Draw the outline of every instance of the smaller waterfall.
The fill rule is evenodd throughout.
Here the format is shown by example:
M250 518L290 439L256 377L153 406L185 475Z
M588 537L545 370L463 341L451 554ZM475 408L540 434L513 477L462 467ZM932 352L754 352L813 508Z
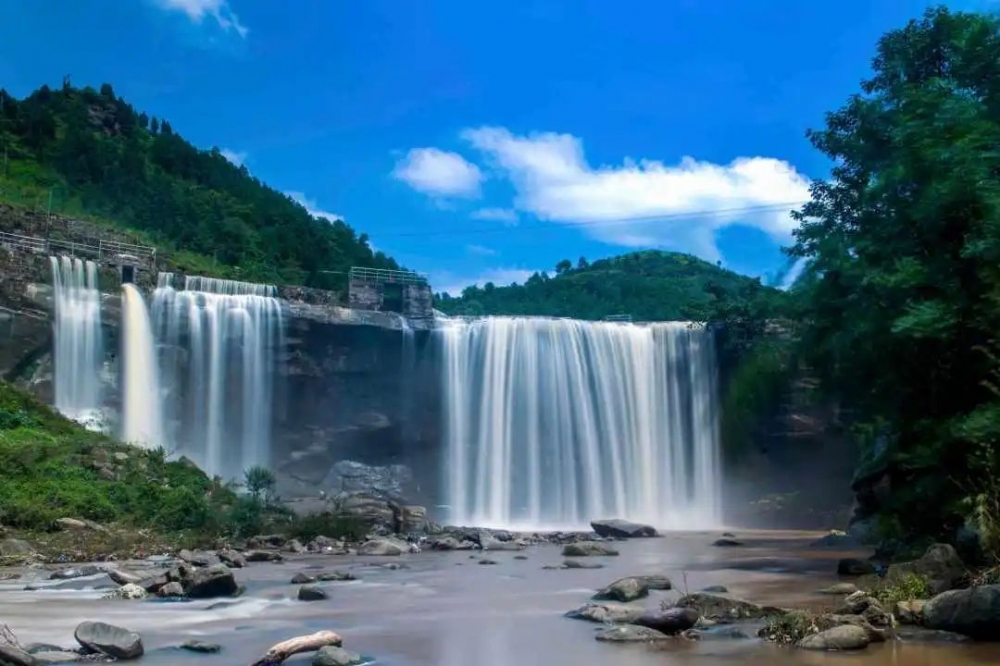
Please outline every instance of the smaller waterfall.
M64 256L50 258L54 291L55 312L54 343L55 407L62 413L70 418L81 421L93 421L101 405L100 374L103 353L102 342L100 294L98 288L97 267L93 262Z
M159 392L159 380L149 315L142 295L134 285L126 283L123 287L123 346L122 361L124 366L122 440L150 448L166 445L163 436Z

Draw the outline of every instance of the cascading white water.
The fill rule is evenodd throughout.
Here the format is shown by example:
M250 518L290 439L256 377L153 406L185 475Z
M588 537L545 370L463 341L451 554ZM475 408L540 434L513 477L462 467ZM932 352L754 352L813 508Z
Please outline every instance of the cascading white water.
M122 326L123 399L121 440L149 448L165 446L160 405L160 385L149 314L142 295L135 285L126 283L123 287Z
M153 299L153 315L157 338L164 350L160 365L168 395L168 421L175 424L170 439L178 452L188 456L208 472L227 478L237 478L249 467L269 464L273 403L273 383L277 354L284 344L284 329L281 303L273 286L194 276L186 277L183 289L176 288L172 274L160 273Z
M93 262L64 256L59 258L52 256L50 260L53 281L55 310L54 341L55 407L62 413L70 418L83 421L93 421L101 406L100 373L103 355L101 321L100 293L98 289L97 267Z
M701 325L682 323L640 325L537 318L493 317L474 321L449 321L443 329L445 426L447 442L445 481L452 523L504 527L579 527L596 518L618 517L648 523L664 529L708 528L720 524L720 455L718 451L715 354L712 333Z

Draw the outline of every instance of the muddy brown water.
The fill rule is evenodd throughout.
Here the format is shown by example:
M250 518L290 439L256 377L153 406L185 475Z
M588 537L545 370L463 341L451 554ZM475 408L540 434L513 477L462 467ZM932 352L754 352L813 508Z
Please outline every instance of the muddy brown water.
M44 589L24 590L25 584L40 584L49 571L28 571L21 580L0 583L0 620L10 626L22 643L39 642L73 645L73 628L83 620L104 621L141 632L147 652L141 663L151 666L182 664L248 665L273 643L297 635L330 628L343 636L346 648L370 656L382 666L575 666L610 662L618 666L669 666L677 664L742 664L760 666L851 664L857 666L975 665L1000 663L1000 644L942 643L908 640L876 645L856 654L811 653L768 644L757 639L705 638L698 642L673 641L659 646L603 644L593 640L599 625L561 617L564 612L584 604L596 589L623 575L666 574L674 581L675 591L653 593L638 603L649 607L710 585L726 585L731 595L766 605L824 607L836 602L815 592L835 581L836 559L849 553L808 549L817 533L741 533L746 547L712 548L715 533L688 533L619 543L620 557L592 558L606 566L600 569L545 570L541 567L562 562L558 546L534 546L522 552L490 552L497 565L480 565L481 554L428 552L394 558L342 556L301 556L281 564L258 564L236 572L247 593L238 599L182 602L101 600L106 576L56 583L44 580ZM349 570L361 580L324 584L330 599L310 603L294 600L298 587L287 583L295 573L315 568ZM219 655L196 655L172 649L191 638L223 645ZM307 655L288 660L289 666L309 664Z

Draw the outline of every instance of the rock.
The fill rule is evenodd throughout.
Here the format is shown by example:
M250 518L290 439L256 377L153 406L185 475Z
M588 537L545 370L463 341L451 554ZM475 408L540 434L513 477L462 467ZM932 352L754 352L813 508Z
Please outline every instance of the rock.
M134 659L143 655L144 650L141 638L137 633L115 626L100 622L83 622L75 628L74 637L84 648L110 656L120 660Z
M261 550L252 550L242 553L247 562L280 562L284 559L281 553L275 551Z
M50 580L65 580L96 575L102 573L101 569L95 565L84 565L84 566L56 571L49 575Z
M735 539L729 538L721 538L717 540L711 544L716 547L737 547L745 545L744 543Z
M196 640L191 640L181 645L180 648L187 651L204 654L213 654L221 652L222 648L220 644L208 643Z
M702 637L706 639L749 639L754 638L742 628L732 625L720 625L720 626L708 628L702 628L701 633Z
M755 619L783 613L781 609L756 605L746 601L705 593L695 593L685 596L678 600L675 605L680 608L689 608L695 610L699 615L710 619L727 621L749 619Z
M122 586L105 597L106 598L133 600L141 599L145 598L148 594L144 588L136 584L129 583Z
M81 655L76 652L59 649L57 650L47 650L31 653L34 658L40 663L45 665L54 664L58 664L77 663L81 661ZM3 663L1 659L0 663Z
M220 563L220 558L214 553L203 551L192 551L184 549L177 553L177 558L193 566L204 567L208 567Z
M432 540L430 546L431 549L441 551L464 550L472 550L476 545L470 541L462 541L450 536L446 536Z
M310 552L321 552L342 551L344 548L344 542L320 535L314 538L307 546L307 550Z
M853 625L841 625L806 637L798 642L797 647L801 649L816 650L852 650L863 649L869 645L868 633L863 628Z
M623 602L630 602L648 596L649 592L649 588L647 584L639 578L635 577L627 577L615 581L606 587L598 591L593 598L596 600L609 600Z
M561 552L564 557L612 556L616 556L620 553L610 546L600 542L585 541L566 544Z
M946 544L934 544L927 550L923 556L916 560L890 565L884 579L890 584L901 580L910 574L924 577L927 581L932 594L938 594L954 588L961 584L968 577L968 572L964 564L953 547Z
M859 591L857 586L852 583L838 583L818 591L819 594L834 595L850 595Z
M924 611L927 601L923 600L898 601L895 606L895 616L901 624L908 625L919 625L923 624L924 616Z
M328 598L326 591L318 587L312 586L303 586L299 588L297 596L298 600L303 601L315 601L324 600Z
M223 564L218 564L207 568L193 570L182 582L186 596L193 598L210 598L224 596L234 596L238 591L238 586L231 570Z
M216 552L217 556L221 562L231 568L243 568L247 565L247 560L242 554L235 550L231 549L223 549Z
M82 531L92 529L91 525L97 525L86 521L70 518L61 518L56 521L56 525L60 530L73 531Z
M673 589L672 582L667 576L659 575L646 575L644 576L636 576L636 578L644 584L651 590L658 590L663 591Z
M514 540L502 541L493 537L486 533L480 533L479 544L483 550L502 551L519 551L524 549L525 545L522 543Z
M287 542L282 547L284 551L289 553L298 554L306 552L306 548L298 539L292 539Z
M169 582L156 590L156 596L163 598L179 598L185 596L183 587L180 582Z
M0 664L15 666L41 666L45 663L33 655L15 646L0 643Z
M409 551L407 544L390 538L376 538L365 542L358 548L358 554L362 555L379 556L398 556Z
M412 534L425 532L427 527L427 509L422 506L408 505L410 506L401 506L399 510L399 519L398 532L402 534Z
M647 611L637 606L629 606L617 603L589 603L579 608L566 613L564 617L605 624L632 623Z
M676 634L693 628L699 618L698 611L692 608L680 607L656 611L646 611L631 623L653 629L666 634Z
M599 569L604 567L604 564L593 562L582 562L578 560L570 559L566 559L560 567L552 567L550 568L575 569Z
M318 579L316 577L309 575L303 572L298 572L300 573L295 574L291 580L289 584L299 585L313 583Z
M485 558L478 560L478 564L483 565L495 565L499 563L495 560L490 559L486 558Z
M19 539L9 538L4 539L0 539L0 556L5 557L27 556L33 554L34 550L28 542Z
M920 627L911 626L901 628L897 630L896 635L899 640L906 642L943 642L954 643L971 641L970 637L957 633L939 630L928 629Z
M336 571L331 572L322 573L317 576L317 580L326 582L337 581L351 581L356 580L356 577L352 574L348 572Z
M860 576L874 574L875 570L874 566L868 561L854 558L843 558L838 561L837 574L843 576Z
M311 664L314 666L357 666L365 662L362 656L346 650L341 647L331 646L327 646L320 649L313 657Z
M109 569L105 571L109 577L118 585L139 584L144 580L143 577L135 573L119 569Z
M611 627L598 632L595 636L596 640L604 642L644 642L666 640L670 639L671 637L659 631L648 627L630 624L624 624Z
M995 640L1000 634L1000 585L985 585L967 589L947 591L929 600L924 607L924 621L926 626L932 629L959 633L980 640Z
M712 585L714 586L709 586L702 589L702 592L713 594L724 594L728 593L728 589L724 586L720 585Z
M878 601L863 591L859 591L849 595L845 598L842 607L836 612L839 614L849 614L858 615L863 613L870 608L881 610L881 607Z
M651 526L640 524L618 519L610 519L606 520L593 520L590 524L595 533L604 538L631 538L654 537L658 536L657 531Z

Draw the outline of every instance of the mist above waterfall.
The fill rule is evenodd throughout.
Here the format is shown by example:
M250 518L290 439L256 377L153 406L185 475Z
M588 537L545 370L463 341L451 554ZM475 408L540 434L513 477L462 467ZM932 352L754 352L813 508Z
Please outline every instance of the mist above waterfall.
M720 523L720 457L717 432L715 351L711 332L699 325L678 322L640 325L555 319L493 317L469 322L453 320L441 331L444 357L443 376L447 447L444 475L451 522L489 526L578 527L595 518L620 517L677 529L710 527Z

